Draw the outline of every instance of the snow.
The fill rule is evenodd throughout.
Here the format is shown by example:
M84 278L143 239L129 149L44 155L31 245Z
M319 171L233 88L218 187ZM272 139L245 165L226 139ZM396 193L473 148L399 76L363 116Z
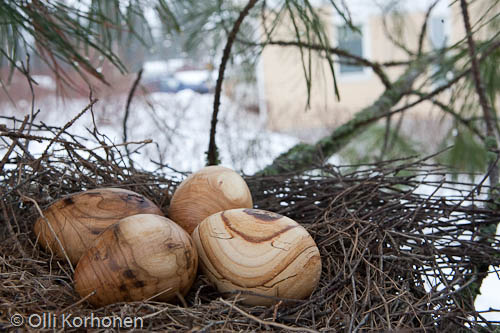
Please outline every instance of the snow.
M497 273L490 273L483 281L480 291L482 293L476 298L475 305L477 311L488 311L492 309L500 310L500 275ZM495 320L500 322L500 312L489 312L487 313L482 313L482 316L491 321ZM500 226L497 230L497 235L500 234ZM490 271L492 271L492 267L490 265Z
M153 143L146 145L133 155L135 165L149 171L158 170L158 162L180 171L187 172L195 171L206 165L205 154L208 148L210 125L212 116L213 94L200 95L190 90L184 90L176 94L166 93L153 93L147 96L135 97L131 105L127 126L128 141L141 141L151 139ZM246 174L253 174L267 165L277 156L299 142L297 138L265 130L265 124L257 114L244 111L239 105L223 98L219 115L216 139L222 164ZM99 99L93 110L98 131L106 135L115 144L123 143L123 127L124 107L127 95ZM35 109L40 109L41 113L36 120L55 126L62 126L78 114L90 102L86 99L73 99L62 102L51 96L36 101ZM92 140L91 136L86 129L93 129L92 113L88 112L70 127L69 132ZM5 103L1 109L0 115L22 118L31 108L29 102L21 100L16 110L9 104ZM33 154L42 154L45 144L32 144ZM88 144L92 147L98 146L97 142ZM129 149L134 150L138 145L131 145Z
M476 311L489 311L492 309L500 310L500 297L497 296L500 294L500 275L494 271L493 267L490 265L489 270L491 273L484 279L480 290L481 294L476 297L475 304ZM430 195L434 193L434 196L449 197L460 195L460 197L470 192L473 189L464 185L460 186L456 185L454 189L446 188L441 188L436 191L436 187L427 184L425 185L420 185L414 192L423 195ZM493 321L500 321L500 312L486 312L481 314L485 319ZM432 181L439 185L441 179L437 176L425 177L427 181ZM437 280L426 283L426 288L429 290L431 286L435 286L439 283ZM473 182L477 184L485 177L481 174L480 176L476 176ZM465 175L461 178L459 177L458 181L468 182L470 180ZM464 205L472 204L472 202L467 200L462 203ZM496 234L500 236L500 226L499 224ZM480 199L486 199L484 196ZM442 289L441 285L438 290ZM497 266L497 271L499 270Z
M169 69L169 64L165 61L149 61L144 63L143 67L144 75L147 75L159 73L168 72L170 68Z
M181 59L170 59L165 61L161 60L153 61L148 61L143 64L143 78L152 78L160 76L170 75L176 72L182 68L185 64L185 60ZM191 76L198 74L198 78L201 76L207 76L207 73L201 73L204 71L199 71L200 73L193 73ZM198 72L197 70L193 72Z
M174 77L176 78L183 83L192 84L196 85L213 79L211 72L204 70L190 70L188 71L180 71L175 73Z
M49 76L43 75L32 75L32 79L37 83L39 87L52 91L55 91L56 89L56 84L53 78Z

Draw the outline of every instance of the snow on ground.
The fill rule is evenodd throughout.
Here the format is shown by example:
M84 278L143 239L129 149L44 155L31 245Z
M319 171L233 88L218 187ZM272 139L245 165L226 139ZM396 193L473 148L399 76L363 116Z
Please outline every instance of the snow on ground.
M179 71L174 74L174 77L178 79L178 80L187 84L198 84L209 81L210 80L215 81L214 78L214 73L204 70L190 70L186 71Z
M32 78L37 84L39 87L52 91L56 91L56 83L54 79L50 76L44 75L33 75Z
M494 270L491 265L489 269L491 273L484 279L480 290L481 294L475 299L475 307L477 311L490 311L490 309L500 309L500 299L498 296L500 293L500 276ZM415 193L428 196L431 195L444 197L463 196L473 190L473 186L459 185L455 185L455 188L441 188L436 191L436 187L429 185L420 185L415 191ZM500 312L487 312L481 314L485 319L493 321L500 321ZM434 175L432 176L425 177L425 180L435 182L437 186L442 178ZM456 181L466 183L471 182L467 175L462 175ZM473 179L473 183L478 184L484 177L484 175L478 175ZM430 289L430 285L434 286L440 282L436 281L429 281L431 282L425 286ZM465 201L461 204L465 205L472 204L472 201ZM497 235L500 235L500 224L497 229ZM483 195L480 199L486 199ZM486 182L486 186L490 183ZM441 285L438 289L442 289Z
M488 311L492 309L500 310L500 277L498 273L490 273L483 281L481 288L481 294L476 298L475 305L477 311ZM488 320L494 320L500 322L500 312L490 312L481 314ZM497 235L500 235L500 225L497 231ZM493 269L490 265L490 271Z
M205 165L205 153L208 148L210 125L212 115L213 95L209 94L201 95L189 90L185 90L176 94L158 93L135 97L131 105L127 126L127 141L140 141L150 139L154 141L132 155L135 165L151 171L157 169L158 165L154 161L184 172L196 171ZM236 104L223 98L218 120L216 139L222 165L229 167L247 174L252 174L269 164L278 155L298 143L298 138L271 132L265 129L265 125L259 118L258 114L246 112ZM127 96L112 96L98 101L93 110L96 124L100 133L104 134L115 144L123 143L123 122L125 105ZM90 102L86 99L73 99L62 102L53 97L48 97L36 101L35 109L41 109L40 115L36 119L52 126L62 126L74 117ZM67 130L71 133L92 139L86 128L93 129L93 121L91 112L87 112ZM22 118L31 108L28 101L19 101L16 111L11 104L5 103L1 109L0 115ZM34 143L31 147L34 153L41 153L46 145ZM130 145L129 150L135 150L139 145ZM89 148L99 144L89 142Z

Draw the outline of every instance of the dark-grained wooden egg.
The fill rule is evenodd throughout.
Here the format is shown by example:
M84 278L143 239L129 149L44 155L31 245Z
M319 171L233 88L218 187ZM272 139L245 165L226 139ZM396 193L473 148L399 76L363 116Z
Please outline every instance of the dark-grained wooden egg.
M150 214L140 214L125 218L105 230L97 239L92 247L81 257L74 274L75 288L81 297L85 297L95 291L94 295L88 298L89 302L97 306L102 306L118 302L141 301L151 298L156 295L155 300L164 301L171 301L178 293L182 295L187 294L196 276L198 261L196 248L189 234L178 225L166 217Z
M139 194L128 190L116 188L99 188L73 194L59 200L48 207L43 213L47 220L40 217L34 225L34 231L41 245L61 258L65 257L61 245L74 266L76 265L82 254L88 249L103 230L125 217L142 213L163 215L162 211L151 201Z

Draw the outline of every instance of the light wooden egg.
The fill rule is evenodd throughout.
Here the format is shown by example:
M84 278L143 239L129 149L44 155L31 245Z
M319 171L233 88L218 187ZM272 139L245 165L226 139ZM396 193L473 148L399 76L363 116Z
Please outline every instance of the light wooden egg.
M252 208L253 204L250 191L244 179L236 172L228 168L220 166L210 166L202 169L186 178L175 191L171 201L168 216L174 221L183 227L187 232L191 234L199 223L212 214L225 210L236 208Z
M221 292L248 291L264 295L284 298L303 299L309 296L316 287L319 281L321 272L321 258L317 246L307 230L291 219L278 214L262 210L252 209L234 209L217 213L205 219L195 230L192 235L199 254L200 266L203 272L216 287ZM273 303L274 299L255 296L248 296L242 294L240 298L243 302L252 305L268 305Z
M168 218L151 214L140 214L125 218L105 230L98 238L95 243L82 257L76 267L74 276L75 288L81 297L85 297L94 291L94 295L87 300L94 305L99 306L120 302L145 300L157 295L154 299L161 301L171 301L179 292L182 296L187 294L196 276L198 261L196 248L190 236L179 226Z
M114 188L99 188L70 195L55 202L43 212L47 220L39 217L34 226L34 231L41 245L48 250L53 252L59 257L64 258L64 254L60 244L62 245L72 264L76 265L82 254L89 248L100 233L109 226L128 216L144 213L163 215L160 209L152 202L142 195L129 190ZM49 222L53 230L47 225L47 221ZM54 232L61 243L55 238Z

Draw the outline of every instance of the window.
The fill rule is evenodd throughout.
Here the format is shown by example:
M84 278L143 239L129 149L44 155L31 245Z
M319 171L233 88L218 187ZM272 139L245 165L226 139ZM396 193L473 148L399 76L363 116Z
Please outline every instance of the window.
M363 33L363 26L356 26L360 31L353 30L347 25L339 25L337 28L337 46L342 49L354 55L366 58L367 48L366 41L367 43L366 37ZM369 73L366 67L352 64L353 60L345 57L340 56L338 57L339 63L338 70L340 74L345 77L357 76Z
M428 24L428 32L427 30L428 37L432 50L438 50L446 47L448 39L447 33L446 18L443 16L430 16ZM451 73L444 70L439 63L431 65L431 75L432 73L433 86L437 87L443 85L447 84L447 78Z
M431 45L434 50L442 48L446 46L447 41L447 37L445 23L445 17L439 16L434 16L429 19L429 23L428 34Z

